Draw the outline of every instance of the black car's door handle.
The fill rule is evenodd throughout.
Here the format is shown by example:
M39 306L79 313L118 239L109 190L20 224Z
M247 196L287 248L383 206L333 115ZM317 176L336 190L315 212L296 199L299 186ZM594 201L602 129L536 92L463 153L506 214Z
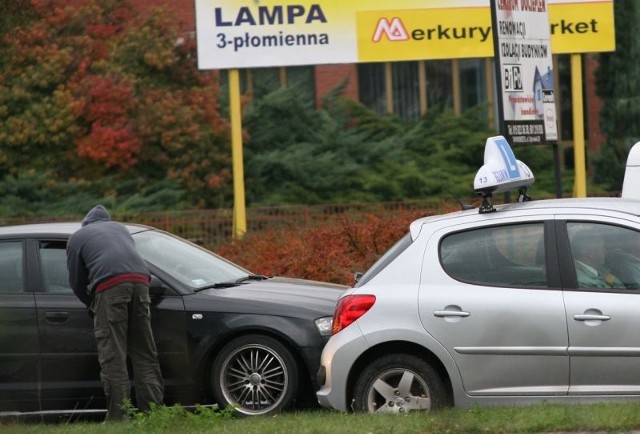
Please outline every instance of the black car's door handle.
M54 322L59 323L63 322L67 320L69 316L67 312L46 312L45 314L45 318L50 322Z

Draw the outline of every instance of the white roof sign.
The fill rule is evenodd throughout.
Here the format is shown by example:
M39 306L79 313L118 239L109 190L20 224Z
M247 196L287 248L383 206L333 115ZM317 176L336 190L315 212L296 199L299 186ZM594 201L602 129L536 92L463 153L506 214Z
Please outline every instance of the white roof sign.
M477 173L474 182L474 190L478 193L493 193L502 192L523 187L527 187L533 184L535 179L533 174L527 165L516 159L514 154L507 140L502 136L496 136L487 138L485 147L484 160L484 164Z

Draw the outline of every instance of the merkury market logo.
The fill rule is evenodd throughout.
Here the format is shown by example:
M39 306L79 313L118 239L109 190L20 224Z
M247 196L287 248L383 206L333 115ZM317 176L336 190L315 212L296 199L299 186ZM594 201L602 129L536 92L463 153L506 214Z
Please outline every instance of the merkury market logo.
M320 4L312 4L308 8L303 5L286 5L247 7L241 7L234 11L220 7L215 7L214 20L215 27L220 30L216 35L218 48L229 48L236 52L246 48L267 48L324 45L329 44L329 37L328 33L308 32L289 32L282 30L269 34L259 33L252 30L238 33L234 30L241 28L247 28L254 29L275 26L283 27L302 24L308 25L329 23Z
M414 29L409 32L402 19L398 17L395 17L390 20L387 18L380 18L375 28L372 39L376 43L382 41L385 36L388 41L406 41L413 40L417 41L428 40L474 39L478 38L481 42L485 42L491 33L491 26L482 27L478 26L456 27L449 27L438 24L438 26L421 29Z

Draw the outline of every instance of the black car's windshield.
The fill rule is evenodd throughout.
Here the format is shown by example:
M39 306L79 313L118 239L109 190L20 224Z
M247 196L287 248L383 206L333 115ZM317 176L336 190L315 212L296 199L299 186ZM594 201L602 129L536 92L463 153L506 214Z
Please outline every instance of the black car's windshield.
M185 240L175 237L163 232L151 230L137 233L133 235L138 252L151 264L167 272L174 278L182 283L195 289L207 287L213 287L217 284L240 281L252 273L211 252Z

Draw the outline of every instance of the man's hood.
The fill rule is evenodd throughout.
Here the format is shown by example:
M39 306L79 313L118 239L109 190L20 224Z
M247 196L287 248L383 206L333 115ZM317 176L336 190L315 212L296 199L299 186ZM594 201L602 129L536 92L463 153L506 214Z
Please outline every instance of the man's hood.
M82 227L92 223L100 221L110 221L111 217L109 213L105 207L101 205L97 205L92 209L88 212L82 221Z

